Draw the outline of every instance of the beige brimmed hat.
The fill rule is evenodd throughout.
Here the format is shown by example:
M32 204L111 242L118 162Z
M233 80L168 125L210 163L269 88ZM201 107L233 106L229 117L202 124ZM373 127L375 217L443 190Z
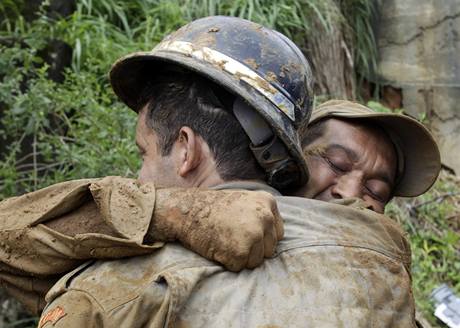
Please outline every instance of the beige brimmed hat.
M376 123L387 133L394 144L398 154L398 169L399 173L397 183L394 190L394 196L412 197L420 195L429 189L435 181L441 169L440 153L438 147L431 134L423 125L416 120L402 114L376 112L365 106L354 102L341 100L332 100L324 103L314 109L310 120L309 125L313 124L325 118L329 118L358 119Z

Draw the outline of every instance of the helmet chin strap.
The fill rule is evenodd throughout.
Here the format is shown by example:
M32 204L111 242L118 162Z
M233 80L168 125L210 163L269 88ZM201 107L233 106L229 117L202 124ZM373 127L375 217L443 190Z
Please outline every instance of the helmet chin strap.
M254 110L243 101L240 97L236 97L236 98L233 104L233 110L234 114L240 123L254 146L257 147L267 143L269 141L274 137L274 135L270 127L258 112Z
M250 147L257 161L267 174L268 183L278 189L286 189L288 186L291 187L301 180L301 169L290 155L284 143L280 141L260 114L254 110L240 98L238 96L233 104L233 112L251 141Z

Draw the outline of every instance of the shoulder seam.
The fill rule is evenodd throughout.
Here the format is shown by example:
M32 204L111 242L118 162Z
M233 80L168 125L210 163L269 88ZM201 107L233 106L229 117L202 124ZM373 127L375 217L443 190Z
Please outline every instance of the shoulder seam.
M70 285L76 276L85 270L96 261L94 260L90 260L85 264L80 267L77 271L73 272L72 276L68 278L69 279L65 282L65 286L66 290L71 289L70 286Z
M368 246L356 245L352 245L344 243L336 242L333 241L329 242L305 243L302 243L289 247L284 248L278 251L277 254L280 254L290 250L301 248L307 248L320 246L323 247L343 247L352 248L363 249L375 252L385 256L391 259L403 262L405 264L410 264L411 260L410 256L402 254L400 255L381 249Z
M99 305L98 306L105 315L107 315L108 312L107 312L97 299L97 298L87 291L79 289L74 288L70 288L56 298L53 301L66 294L71 292L75 292L84 294L93 300L95 304Z

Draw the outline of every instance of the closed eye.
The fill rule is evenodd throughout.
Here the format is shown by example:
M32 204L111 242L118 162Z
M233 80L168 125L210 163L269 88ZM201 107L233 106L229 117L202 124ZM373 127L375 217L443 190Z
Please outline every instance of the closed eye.
M338 173L342 174L347 172L347 170L341 167L336 164L330 159L327 157L323 157L323 158L330 167L331 169L337 173Z
M369 187L365 187L367 194L379 202L384 203L386 203L386 201L383 197L372 191Z
M142 157L144 156L146 152L144 148L140 146L138 142L136 140L136 147L137 145L139 155Z

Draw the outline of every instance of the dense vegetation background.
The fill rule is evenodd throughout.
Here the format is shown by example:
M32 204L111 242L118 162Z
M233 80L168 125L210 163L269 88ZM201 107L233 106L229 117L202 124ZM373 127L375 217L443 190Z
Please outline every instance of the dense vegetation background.
M318 102L331 97L359 98L360 84L365 79L370 79L377 57L372 25L375 14L370 0L284 0L275 1L149 0L123 1L93 0L62 1L64 8L59 1L24 1L2 0L0 4L0 199L40 188L63 180L110 175L135 176L139 166L139 162L134 142L135 115L117 100L109 85L107 74L111 65L118 57L133 51L151 49L163 36L189 21L199 17L218 14L240 16L274 28L288 35L302 48L312 61L317 79ZM460 261L459 248L460 212L459 179L444 171L434 189L421 197L411 200L397 199L390 207L388 213L403 224L411 239L413 250L413 280L415 297L419 308L425 317L434 325L433 306L430 302L430 291L444 281L460 293ZM0 323L12 327L32 325L34 320L15 310L11 300L4 300L0 308ZM326 67L322 64L325 54L336 57L336 67ZM376 101L368 104L377 110L388 110Z

